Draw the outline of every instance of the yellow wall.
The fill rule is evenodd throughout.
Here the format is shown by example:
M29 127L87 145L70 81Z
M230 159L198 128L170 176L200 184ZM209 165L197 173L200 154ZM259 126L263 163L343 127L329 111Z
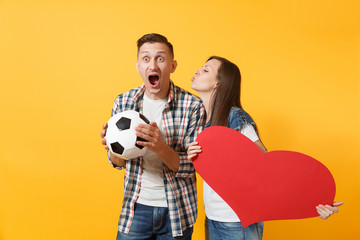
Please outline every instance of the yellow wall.
M325 222L317 218L298 220L265 222L264 239L354 239L360 235L358 224L360 193L359 109L360 105L360 41L359 4L357 0L327 1L296 1L274 0L268 1L190 0L177 1L65 0L32 0L14 1L0 0L0 147L0 240L29 239L114 239L121 205L123 179L123 172L111 168L108 163L99 136L102 124L108 120L113 101L117 95L143 83L135 70L136 52L136 40L145 33L156 32L166 35L174 45L178 68L172 77L175 83L190 91L190 80L195 72L210 55L217 54L238 63L243 77L242 101L245 108L256 119L263 140L269 150L292 150L302 152L317 158L331 170L337 183L337 201L345 201L340 213ZM200 208L193 239L203 239L203 219L202 190L199 194Z

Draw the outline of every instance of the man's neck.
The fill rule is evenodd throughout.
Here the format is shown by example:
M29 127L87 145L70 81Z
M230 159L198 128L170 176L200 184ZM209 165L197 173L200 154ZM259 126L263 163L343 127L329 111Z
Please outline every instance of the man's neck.
M147 97L148 98L152 100L160 100L164 99L168 97L169 93L167 91L167 94L163 94L159 93L153 94L146 91L145 90L145 94Z

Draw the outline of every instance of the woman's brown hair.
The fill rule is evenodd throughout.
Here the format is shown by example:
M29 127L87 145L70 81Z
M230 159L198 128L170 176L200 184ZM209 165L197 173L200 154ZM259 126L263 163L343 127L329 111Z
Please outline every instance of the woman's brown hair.
M239 68L235 64L224 58L216 56L211 56L207 61L215 59L221 62L221 64L219 67L217 75L218 82L211 100L212 107L210 121L210 126L228 126L228 118L230 111L233 106L243 109L241 105L240 99L241 87L241 76Z

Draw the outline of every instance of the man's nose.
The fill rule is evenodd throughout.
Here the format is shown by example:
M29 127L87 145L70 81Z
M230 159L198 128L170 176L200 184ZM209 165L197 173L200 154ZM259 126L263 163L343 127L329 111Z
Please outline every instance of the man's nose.
M150 61L150 66L149 64L150 69L157 69L157 64L156 59L155 61L154 59Z
M199 70L196 70L195 72L195 76L198 76L199 74Z

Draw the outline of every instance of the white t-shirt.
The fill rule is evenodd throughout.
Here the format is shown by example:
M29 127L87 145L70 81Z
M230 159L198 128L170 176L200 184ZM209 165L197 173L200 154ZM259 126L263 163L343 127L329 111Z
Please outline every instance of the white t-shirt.
M136 202L144 205L160 207L167 207L167 203L166 199L164 183L163 163L157 155L157 154L149 150L143 157L142 167L141 184L139 196ZM162 113L167 103L167 99L155 100L148 98L144 93L143 108L143 115L151 122L156 122L161 132L162 138L164 141L164 134L162 130Z
M209 219L222 222L240 222L240 220L236 214L231 208L205 181L203 183L203 196L205 208L206 215ZM256 133L254 129L251 125L246 125L240 132L254 142L258 140L259 138Z

